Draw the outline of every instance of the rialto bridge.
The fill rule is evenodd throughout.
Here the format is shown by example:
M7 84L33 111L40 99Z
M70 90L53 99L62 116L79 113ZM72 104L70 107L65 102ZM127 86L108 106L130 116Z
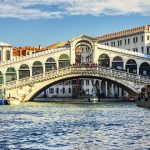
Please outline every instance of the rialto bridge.
M30 100L37 95L43 90L49 86L65 80L82 77L91 78L103 79L113 83L117 84L125 89L130 93L139 93L146 83L150 83L150 58L143 54L113 47L110 47L98 44L97 39L93 38L86 35L82 35L68 41L68 45L55 49L43 51L22 57L14 58L10 56L11 59L0 63L0 84L1 89L5 91L6 96L16 97L23 101L27 101Z

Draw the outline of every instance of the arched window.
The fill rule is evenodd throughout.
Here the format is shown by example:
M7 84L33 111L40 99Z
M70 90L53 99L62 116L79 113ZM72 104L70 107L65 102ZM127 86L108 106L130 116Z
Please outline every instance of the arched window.
M25 78L26 77L30 77L30 70L28 65L24 64L22 64L19 69L19 79Z
M139 70L139 74L142 75L146 76L150 76L150 65L146 62L144 62L140 65Z
M126 71L130 73L135 73L136 75L137 71L137 64L135 60L133 59L129 59L126 64Z
M65 88L63 86L62 93L65 94Z
M64 54L62 54L59 58L58 62L59 60L59 68L63 68L69 66L70 64L70 60L68 55Z
M99 66L106 67L110 67L110 59L108 55L106 54L101 54L99 57L98 62Z
M59 94L59 88L57 86L56 90L56 94Z
M115 69L119 70L123 70L123 59L121 57L117 56L113 59L112 64L112 68Z
M43 73L43 67L41 62L39 61L37 61L33 63L32 70L32 75L35 75Z
M50 71L51 70L56 69L56 63L55 59L50 57L50 58L47 59L45 64L45 68L46 72Z

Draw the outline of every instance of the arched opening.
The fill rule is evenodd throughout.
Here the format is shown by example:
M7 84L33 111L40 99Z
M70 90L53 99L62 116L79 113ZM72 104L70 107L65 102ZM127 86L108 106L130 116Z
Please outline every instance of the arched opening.
M41 62L39 61L37 61L33 63L32 70L32 75L35 75L43 73L43 67Z
M75 52L75 60L76 64L80 64L78 65L85 63L92 63L92 47L91 43L87 42L89 41L81 40L83 41L79 41L76 45Z
M30 77L30 70L28 65L24 64L22 64L19 69L19 79L26 78L26 77Z
M123 70L123 59L121 57L117 56L113 59L112 64L112 68L115 69L119 70Z
M98 65L104 67L110 67L110 59L108 55L106 54L101 54L99 57L98 61Z
M150 65L146 62L144 62L140 65L139 70L139 75L150 76Z
M135 60L133 59L129 59L126 64L126 70L127 72L137 74L137 64Z
M58 63L59 61L59 68L63 68L69 66L70 64L70 60L68 55L64 54L62 54L59 58Z
M55 59L50 57L50 58L47 59L45 65L45 71L48 72L48 71L58 68L56 67L56 63Z
M56 94L59 94L59 88L57 86L56 90Z
M6 53L6 60L10 60L10 50L7 50Z
M0 84L4 83L4 80L2 72L0 70Z
M17 79L17 74L15 68L11 67L9 67L6 72L6 82L12 81Z

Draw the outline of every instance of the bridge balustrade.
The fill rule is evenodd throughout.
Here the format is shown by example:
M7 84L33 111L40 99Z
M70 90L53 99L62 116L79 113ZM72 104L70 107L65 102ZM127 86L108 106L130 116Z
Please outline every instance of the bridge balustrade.
M20 86L26 84L37 82L42 80L47 79L53 78L66 75L67 74L73 73L73 74L93 72L102 74L110 76L113 76L117 78L125 78L127 80L132 80L134 82L140 82L144 83L146 82L150 82L150 78L145 76L141 76L134 74L129 73L124 71L116 70L108 68L97 66L90 68L92 67L81 67L75 68L77 67L73 67L69 66L71 67L61 68L56 70L52 70L45 73L43 73L29 77L24 78L17 80L8 82L0 85L1 89L5 84L6 87L11 88L18 86Z

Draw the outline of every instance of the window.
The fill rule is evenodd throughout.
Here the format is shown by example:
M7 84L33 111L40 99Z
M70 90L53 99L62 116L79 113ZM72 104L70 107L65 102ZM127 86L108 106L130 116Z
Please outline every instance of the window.
M141 39L142 43L144 40L144 36L142 36Z
M71 92L71 88L68 89L69 95Z
M141 47L141 52L144 53L144 47Z
M148 41L150 38L148 34L147 39Z
M111 42L111 46L113 46L113 42Z
M118 40L118 45L119 47L120 43Z
M54 93L54 88L49 88L49 93L52 94Z
M138 37L134 37L133 39L133 43L137 43L138 41Z
M147 53L149 56L150 52L150 47L147 47Z
M122 44L122 40L120 40L120 47Z
M114 45L115 47L115 43L114 41Z
M10 51L8 49L6 52L6 60L10 60Z
M63 87L62 93L65 94L65 88Z
M76 80L73 80L72 83L74 86L76 84Z
M89 85L89 80L86 80L86 85Z
M126 46L127 43L127 40L125 38L124 42Z
M133 48L134 53L135 52L138 52L138 48Z
M73 93L77 92L76 91L75 87L74 89L73 87Z
M56 90L56 94L59 94L59 88L57 86Z
M128 44L130 44L130 39L128 39Z

